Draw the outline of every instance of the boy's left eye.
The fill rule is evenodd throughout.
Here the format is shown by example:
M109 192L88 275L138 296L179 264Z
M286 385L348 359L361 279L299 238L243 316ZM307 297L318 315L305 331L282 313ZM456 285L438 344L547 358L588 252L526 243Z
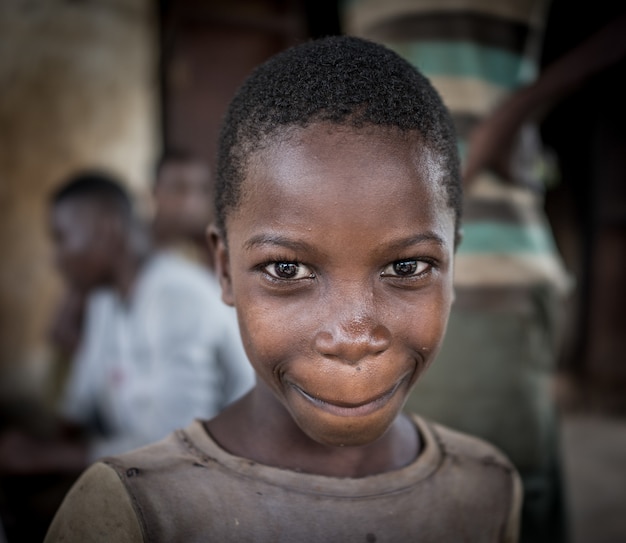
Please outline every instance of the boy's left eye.
M274 278L286 280L295 280L309 278L313 277L313 274L309 268L299 263L286 261L284 262L274 262L264 267L264 271Z
M426 262L418 260L410 260L400 260L390 264L382 271L381 275L384 276L407 277L416 276L421 274L427 270L430 266L430 264Z

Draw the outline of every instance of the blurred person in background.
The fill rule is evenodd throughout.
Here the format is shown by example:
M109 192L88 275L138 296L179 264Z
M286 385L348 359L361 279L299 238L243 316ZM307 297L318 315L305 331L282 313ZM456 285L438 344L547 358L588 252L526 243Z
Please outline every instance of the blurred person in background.
M209 273L213 271L212 255L206 242L206 230L212 219L212 183L210 168L200 157L180 148L168 148L161 155L156 163L154 179L152 183L152 201L153 215L145 233L150 236L153 249L173 251L208 269ZM85 293L77 289L75 285L67 284L65 293L59 302L51 322L49 337L55 353L55 367L49 388L52 401L60 395L82 334L85 309ZM236 317L232 311L231 319L235 321Z
M145 225L137 218L131 198L120 182L106 172L85 170L73 176L53 194L50 204L51 229L55 245L57 262L69 293L61 304L53 330L57 347L72 358L60 401L58 431L53 435L30 435L19 428L5 428L0 438L0 475L25 475L59 473L76 474L100 456L127 451L156 440L197 417L211 417L250 389L255 378L244 352L233 310L222 302L218 284L203 267L173 251L153 245Z
M162 154L157 163L153 185L154 217L152 223L153 242L159 246L178 250L183 254L202 264L212 271L213 267L212 255L206 243L206 229L213 219L212 206L212 178L209 165L199 157L183 149L177 148L168 148Z
M89 296L86 309L84 334L63 400L62 411L67 418L97 430L89 448L90 459L115 451L128 450L160 438L184 421L218 411L247 391L252 384L246 358L231 319L226 316L230 309L221 302L216 283L211 282L204 270L173 252L161 249L154 250L133 212L129 196L115 180L98 173L84 173L75 177L53 197L52 222L59 266L68 283Z
M626 50L626 19L617 20L540 71L542 41L549 8L548 0L510 0L492 3L478 0L355 0L339 4L344 32L384 43L413 63L430 78L454 116L464 170L464 237L457 253L455 276L456 297L438 364L432 367L415 387L406 407L454 428L483 437L503 450L519 469L524 485L521 542L562 542L568 539L567 505L564 497L558 416L551 385L560 352L564 319L563 304L570 294L573 282L563 263L543 209L545 184L549 180L550 164L539 136L539 116L594 76L623 58Z

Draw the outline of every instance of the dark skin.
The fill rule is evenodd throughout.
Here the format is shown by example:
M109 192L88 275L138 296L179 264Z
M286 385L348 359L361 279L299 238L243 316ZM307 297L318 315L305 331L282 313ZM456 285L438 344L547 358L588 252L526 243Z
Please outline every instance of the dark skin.
M95 203L76 199L60 203L51 210L50 221L51 234L55 244L55 257L57 265L67 285L70 299L86 295L96 287L109 286L118 290L123 297L127 297L131 291L138 271L146 255L143 249L136 248L130 240L129 230L131 226L123 217L107 211ZM0 436L0 473L7 474L78 473L88 466L87 445L80 428L61 420L56 422L57 434L52 436L33 436L19 429L9 429ZM65 337L74 336L69 329L72 323L76 324L77 313L62 313L67 322L55 324L64 329ZM74 348L75 344L69 340L65 348ZM74 306L74 312L83 310Z
M435 358L442 342L453 297L452 282L455 241L454 211L448 206L441 184L442 170L435 155L414 132L408 135L382 128L354 129L317 123L270 145L251 157L243 185L243 200L226 218L226 238L210 230L224 301L237 309L244 346L257 375L257 386L247 395L206 424L207 431L229 452L265 464L304 472L339 477L359 477L396 470L413 462L421 451L420 437L402 408L415 382Z
M60 356L69 359L73 356L79 346L83 327L86 298L86 294L81 289L71 288L67 288L60 301L53 316L48 335L51 342Z
M118 214L108 211L92 201L74 199L59 204L52 210L50 220L51 232L55 245L55 257L58 268L69 287L83 293L88 292L98 287L105 286L113 287L125 298L130 292L139 268L146 255L132 246L130 233L132 226L129 221Z

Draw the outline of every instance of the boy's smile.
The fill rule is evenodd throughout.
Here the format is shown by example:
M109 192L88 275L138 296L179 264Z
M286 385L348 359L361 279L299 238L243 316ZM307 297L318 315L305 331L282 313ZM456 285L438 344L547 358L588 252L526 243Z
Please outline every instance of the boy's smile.
M256 392L267 408L283 407L306 435L322 445L355 446L374 443L394 424L413 384L435 357L444 334L451 303L454 242L454 213L447 203L436 155L422 145L416 133L402 133L383 128L352 129L317 123L304 129L296 128L250 158L239 204L226 219L228 251L221 244L218 251L224 301L236 306L245 348L259 378Z

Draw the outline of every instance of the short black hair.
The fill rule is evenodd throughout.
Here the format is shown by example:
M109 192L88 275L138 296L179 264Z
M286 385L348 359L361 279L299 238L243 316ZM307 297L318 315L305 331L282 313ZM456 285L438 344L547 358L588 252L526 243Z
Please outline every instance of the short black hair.
M450 113L429 80L407 61L386 46L364 39L345 35L326 37L301 43L282 51L256 68L237 91L224 117L220 132L217 161L216 202L217 226L225 237L225 216L238 205L247 162L251 154L259 150L287 127L305 127L317 122L326 122L355 128L378 126L418 132L425 143L442 157L444 169L444 182L449 206L454 210L457 230L460 225L462 191L456 133Z
M53 208L67 201L82 200L91 202L101 206L109 212L115 213L127 220L133 217L133 203L131 197L120 180L111 173L100 170L92 169L79 171L66 178L52 194L49 202Z

